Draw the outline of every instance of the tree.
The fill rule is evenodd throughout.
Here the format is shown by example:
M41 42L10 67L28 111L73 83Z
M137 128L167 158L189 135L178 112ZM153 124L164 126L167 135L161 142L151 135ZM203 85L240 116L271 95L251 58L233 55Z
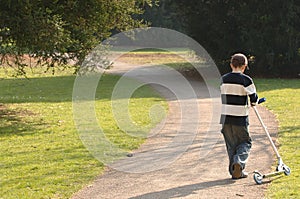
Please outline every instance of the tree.
M159 20L154 20L156 26L167 26L186 33L200 43L210 54L218 66L221 72L228 72L228 62L231 55L236 52L244 52L247 56L255 58L255 62L251 64L251 73L278 76L298 76L299 72L300 56L300 2L293 0L279 1L281 0L266 0L262 1L256 0L188 0L190 1L177 0L173 0L171 4L169 0L161 0L161 4L165 6L158 8L148 8L162 14L155 13L153 17L163 15ZM169 24L169 18L175 19L173 24ZM178 28L178 21L183 24Z
M82 63L85 56L98 44L103 40L110 36L112 30L119 31L127 30L145 25L144 21L134 18L134 15L139 15L143 13L142 7L146 4L151 5L152 0L69 0L7 0L0 2L0 57L1 55L0 64L6 63L10 65L14 62L19 68L19 72L24 72L24 68L29 64L24 63L22 58L26 55L37 59L39 64L47 64L48 68L54 69L57 64L65 64L71 60L75 60L78 64Z
M186 29L187 29L186 24L185 17L187 13L185 13L185 9L181 8L187 7L188 1L176 0L160 0L158 4L157 5L159 6L148 6L146 5L144 14L140 16L142 17L141 18L146 20L150 22L152 26L156 27L160 27L172 29L185 33Z
M285 66L291 66L299 64L299 20L300 8L298 2L292 0L284 1L274 0L260 1L256 0L230 1L226 0L214 1L205 0L199 1L189 1L187 17L188 17L188 32L193 37L208 50L217 63L221 71L225 71L228 64L228 58L235 52L243 52L249 56L255 57L255 61L252 65L253 71L257 74L265 74L280 75L279 71ZM298 69L294 66L294 73Z

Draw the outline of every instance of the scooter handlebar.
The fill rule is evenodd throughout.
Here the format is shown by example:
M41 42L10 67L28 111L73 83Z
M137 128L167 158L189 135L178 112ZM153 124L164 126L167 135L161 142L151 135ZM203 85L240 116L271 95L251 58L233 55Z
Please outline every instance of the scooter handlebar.
M266 98L264 97L262 98L260 98L258 102L258 104L260 104L266 101Z

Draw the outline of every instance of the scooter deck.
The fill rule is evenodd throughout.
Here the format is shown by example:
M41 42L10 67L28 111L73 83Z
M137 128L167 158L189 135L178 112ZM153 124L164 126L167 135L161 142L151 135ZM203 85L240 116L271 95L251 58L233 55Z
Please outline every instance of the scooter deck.
M283 172L285 171L278 171L265 174L261 174L260 172L256 171L253 172L256 173L262 176L262 178L265 178L277 176L285 173Z
M282 175L280 174L290 175L291 171L289 167L283 164L284 165L279 165L281 166L276 169L278 169L277 171L265 174L263 174L258 171L257 170L252 173L254 173L253 177L256 183L258 184L262 184L264 178L267 178Z

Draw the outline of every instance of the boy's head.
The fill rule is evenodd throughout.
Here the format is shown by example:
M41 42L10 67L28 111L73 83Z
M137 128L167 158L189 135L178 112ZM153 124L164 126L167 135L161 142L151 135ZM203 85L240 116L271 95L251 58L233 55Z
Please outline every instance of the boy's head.
M238 53L236 54L235 54L231 57L231 61L230 64L233 69L241 69L243 72L248 66L248 62L247 58L244 54Z

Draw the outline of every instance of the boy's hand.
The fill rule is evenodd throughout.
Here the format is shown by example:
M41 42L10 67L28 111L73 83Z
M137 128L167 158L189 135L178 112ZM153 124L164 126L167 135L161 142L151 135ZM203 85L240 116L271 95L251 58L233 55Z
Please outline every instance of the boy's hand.
M251 102L251 106L257 106L255 105L260 104L266 101L266 98L264 97L262 98L261 98L256 102Z

